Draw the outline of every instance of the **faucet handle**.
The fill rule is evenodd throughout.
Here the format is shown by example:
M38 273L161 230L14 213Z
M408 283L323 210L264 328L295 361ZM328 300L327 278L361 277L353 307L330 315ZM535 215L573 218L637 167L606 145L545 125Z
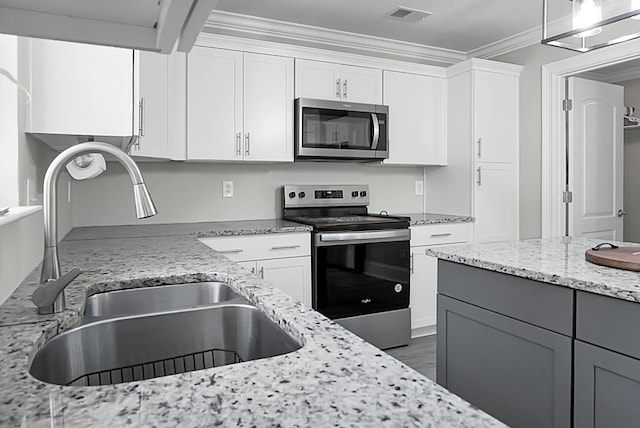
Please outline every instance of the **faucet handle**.
M65 309L64 289L83 271L76 267L57 279L49 279L37 288L32 295L32 301L37 306L39 314L49 314L61 311Z

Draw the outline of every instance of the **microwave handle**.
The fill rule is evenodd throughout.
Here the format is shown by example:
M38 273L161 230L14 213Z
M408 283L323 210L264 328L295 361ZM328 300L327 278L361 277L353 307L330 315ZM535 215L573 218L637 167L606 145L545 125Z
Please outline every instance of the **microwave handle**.
M377 114L373 113L371 113L372 120L373 124L373 135L371 148L372 150L376 150L379 143L380 130L379 125Z

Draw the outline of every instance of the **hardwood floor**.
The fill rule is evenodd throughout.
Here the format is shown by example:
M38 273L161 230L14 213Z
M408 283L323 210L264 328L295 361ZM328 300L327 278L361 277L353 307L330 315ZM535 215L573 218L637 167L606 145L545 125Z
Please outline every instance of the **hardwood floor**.
M385 352L432 380L436 381L436 334L429 336L425 336L413 339L409 345L397 348L387 349Z

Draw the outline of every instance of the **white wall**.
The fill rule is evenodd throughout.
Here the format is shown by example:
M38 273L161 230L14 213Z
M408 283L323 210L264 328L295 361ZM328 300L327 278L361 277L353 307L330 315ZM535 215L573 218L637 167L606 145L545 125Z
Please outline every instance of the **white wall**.
M542 159L541 138L541 65L554 62L577 54L567 50L541 45L534 45L506 54L491 58L493 60L523 65L520 81L520 222L520 239L540 237L542 226L542 213L541 165Z
M624 220L624 241L631 242L640 242L640 132L640 128L630 130L625 130L624 135L624 210L628 213ZM624 86L624 101L626 106L632 106L636 108L636 116L640 115L640 78L629 81L617 83Z
M72 181L73 226L151 223L219 221L276 218L282 217L281 186L287 184L368 184L370 188L370 211L375 212L386 210L390 212L423 212L422 196L415 196L415 180L423 180L423 169L415 167L410 168L341 163L302 162L287 164L256 165L252 164L172 163L140 163L141 170L159 212L157 216L142 221L135 218L131 183L123 168L117 162L110 162L106 172L92 180ZM222 198L222 180L234 181L234 198Z

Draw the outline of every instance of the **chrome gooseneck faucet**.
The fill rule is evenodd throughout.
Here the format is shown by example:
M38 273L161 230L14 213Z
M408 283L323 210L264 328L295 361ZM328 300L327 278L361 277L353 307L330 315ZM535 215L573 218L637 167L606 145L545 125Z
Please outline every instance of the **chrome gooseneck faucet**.
M100 152L112 155L123 165L129 174L133 185L136 213L138 218L145 218L158 214L144 182L141 172L136 164L125 152L110 144L97 142L87 142L70 147L59 154L50 164L45 174L44 180L43 197L45 244L40 284L32 296L32 300L37 307L40 314L47 314L59 312L65 309L64 288L80 274L80 270L76 268L61 276L57 247L58 238L57 227L57 183L60 172L68 162L83 154Z

